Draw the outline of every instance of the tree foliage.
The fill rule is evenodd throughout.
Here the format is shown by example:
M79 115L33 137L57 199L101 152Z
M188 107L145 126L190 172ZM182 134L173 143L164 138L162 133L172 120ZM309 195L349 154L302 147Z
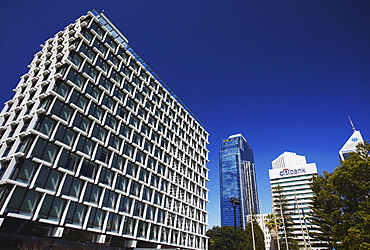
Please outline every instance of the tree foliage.
M274 209L276 212L276 220L278 232L280 247L282 249L287 249L293 250L298 249L298 243L294 238L292 233L294 229L293 228L293 221L291 217L292 213L288 211L287 206L287 200L283 192L283 188L279 185L273 189L274 197L273 201L274 203Z
M316 238L327 242L326 246L329 249L333 248L338 249L370 249L370 204L369 200L370 192L370 144L367 142L363 144L358 144L356 152L351 154L349 158L345 160L331 173L324 172L322 176L315 177L312 182L311 187L315 194L313 198L312 209L312 223L320 228L321 233L313 235Z
M265 221L265 224L267 228L268 229L271 236L271 241L272 249L277 249L277 238L278 231L277 224L276 215L272 214L268 214Z
M235 234L234 227L228 226L224 226L220 227L216 226L207 231L207 235L209 238L209 250L230 250L235 249ZM238 244L238 250L253 250L251 227L250 222L245 231L243 228L237 228ZM256 250L261 250L265 249L264 240L264 236L262 231L258 225L254 222L253 226L256 245Z

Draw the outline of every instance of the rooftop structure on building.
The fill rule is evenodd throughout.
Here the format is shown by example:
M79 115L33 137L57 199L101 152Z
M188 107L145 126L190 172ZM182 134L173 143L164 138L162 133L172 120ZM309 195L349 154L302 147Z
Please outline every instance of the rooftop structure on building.
M236 220L237 226L245 228L247 220L247 216L251 214L259 214L259 205L254 160L253 151L241 133L240 134L232 135L223 141L220 153L220 195L221 217L221 225L234 226L234 215L233 206L236 206ZM240 205L235 205L230 202L231 197L240 200Z
M94 10L81 17L41 45L42 49L35 54L27 72L16 86L14 98L7 101L0 115L0 227L1 247L44 248L67 245L76 249L83 245L84 249L96 249L98 245L108 246L112 249L156 248L207 249L206 229L208 217L206 206L208 199L208 170L206 166L208 159L208 134L202 123L131 47L125 37L104 14Z
M340 158L342 161L346 159L351 155L349 154L356 151L356 149L357 145L360 143L364 143L364 141L360 132L361 131L356 130L356 129L351 120L350 118L350 120L353 131L352 135L350 137L340 150L339 153Z

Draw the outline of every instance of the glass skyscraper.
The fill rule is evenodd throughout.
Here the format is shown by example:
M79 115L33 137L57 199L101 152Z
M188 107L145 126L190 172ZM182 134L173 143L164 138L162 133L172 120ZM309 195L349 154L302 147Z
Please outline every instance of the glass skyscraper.
M96 249L102 246L111 249L158 248L207 249L207 236L206 238L208 190L206 186L208 175L206 164L208 160L208 134L199 120L132 48L124 36L103 13L92 11L81 17L41 45L42 49L35 54L27 72L14 89L14 97L6 103L0 115L0 248L43 249L61 248L72 249Z
M253 152L244 137L240 134L228 136L228 139L223 140L220 155L220 195L221 217L221 226L234 226L234 216L233 205L230 201L230 198L238 198L241 204L236 206L236 220L237 226L245 228L247 221L247 216L251 214L260 214L259 206L254 159Z

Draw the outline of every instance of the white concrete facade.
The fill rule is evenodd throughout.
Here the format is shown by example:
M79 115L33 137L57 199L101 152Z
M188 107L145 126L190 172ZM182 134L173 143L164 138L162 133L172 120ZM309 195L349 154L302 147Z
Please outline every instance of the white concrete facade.
M127 40L105 15L96 11L92 11L81 17L41 45L42 49L37 53L29 66L29 72L22 76L14 91L14 98L7 102L0 115L0 218L2 222L0 231L11 224L30 222L36 231L40 226L50 228L46 237L57 237L63 240L71 231L85 234L89 243L110 244L111 240L122 240L125 248L139 247L142 242L156 248L162 246L185 249L207 249L206 227L208 222L206 207L208 200L208 170L206 166L208 159L208 134L199 120L128 44Z

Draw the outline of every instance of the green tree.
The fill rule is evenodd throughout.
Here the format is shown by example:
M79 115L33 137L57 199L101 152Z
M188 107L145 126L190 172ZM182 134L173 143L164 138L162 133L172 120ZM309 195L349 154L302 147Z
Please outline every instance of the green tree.
M293 230L293 221L291 217L292 213L288 211L287 206L287 200L283 192L283 188L279 185L273 188L274 198L273 197L274 208L276 212L277 216L278 233L280 245L281 250L289 248L287 249L293 250L298 249L298 245L292 234Z
M265 224L268 229L271 236L272 241L271 243L273 247L271 248L276 249L277 249L277 232L278 232L276 219L276 215L272 214L268 214L265 221Z
M234 227L228 226L224 226L220 227L216 226L207 231L206 235L209 237L209 250L231 250L235 249L235 234ZM245 231L243 228L237 228L238 244L238 250L253 250L251 226L250 222ZM262 231L256 223L254 223L253 226L255 237L256 246L256 250L261 250L265 249L264 244L264 237Z
M246 234L246 240L242 245L243 248L239 248L241 249L250 250L254 250L253 245L253 236L254 238L255 249L258 250L263 250L265 249L264 236L263 232L257 222L253 221L253 231L252 228L252 224L250 223L248 223L245 230Z
M320 227L321 233L313 236L319 239L328 241L327 248L358 250L370 249L370 203L369 199L370 193L370 144L366 142L363 144L358 144L356 152L352 153L348 159L341 161L341 165L336 168L333 173L324 173L324 175L313 178L311 186L314 193L312 207L312 224Z
M211 229L208 230L206 234L209 238L209 250L226 250L235 249L235 234L234 227L230 226L226 226L218 227L220 226L216 226ZM241 228L237 228L237 232L238 240L239 250L241 250L240 245L244 242L246 241L246 236L245 231Z

